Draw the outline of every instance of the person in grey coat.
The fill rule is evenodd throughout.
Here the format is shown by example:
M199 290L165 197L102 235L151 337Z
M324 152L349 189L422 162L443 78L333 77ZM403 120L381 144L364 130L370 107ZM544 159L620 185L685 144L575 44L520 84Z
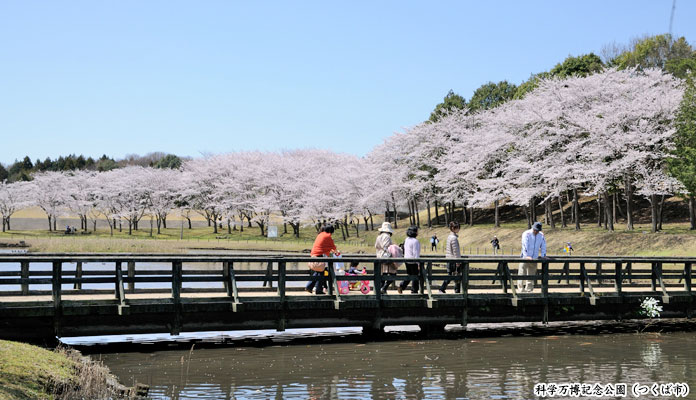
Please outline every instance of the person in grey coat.
M457 221L452 221L449 226L450 230L450 234L447 238L446 247L446 258L460 258L461 256L458 238L458 233L460 230L460 225ZM450 275L458 275L461 271L461 265L458 263L448 263L447 270ZM450 280L444 280L439 290L441 293L445 293ZM455 284L455 293L460 293L460 284Z

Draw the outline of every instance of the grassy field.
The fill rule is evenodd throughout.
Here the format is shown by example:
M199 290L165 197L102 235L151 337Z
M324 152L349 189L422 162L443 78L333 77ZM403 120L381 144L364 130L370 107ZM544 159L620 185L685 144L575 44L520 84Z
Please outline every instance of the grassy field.
M64 348L60 348L53 351L27 344L9 341L0 340L0 400L31 399L87 399L110 398L114 395L106 381L113 380L107 368L100 364L85 359L76 351Z
M184 230L184 239L180 240L180 228L163 229L160 235L154 233L151 238L149 228L145 230L135 231L129 236L126 231L116 232L111 237L108 230L101 230L89 235L66 235L35 230L0 233L0 242L15 243L22 240L31 245L30 252L105 252L154 253L183 253L195 250L254 250L303 251L311 248L316 232L312 227L302 229L299 240L290 234L274 239L260 237L258 229L247 229L243 232L213 234L212 228L204 227ZM572 228L554 229L544 228L550 254L561 254L566 241L572 242L576 255L627 255L696 256L696 232L690 231L685 223L665 224L663 232L653 234L649 233L649 224L638 224L634 231L625 231L621 225L616 232L609 232L592 224L584 224L581 231L576 231ZM490 241L494 235L498 236L504 254L519 254L521 233L526 229L526 223L506 223L500 228L495 228L490 224L470 226L463 226L459 236L463 254L491 254ZM360 231L360 237L356 237L354 229L345 241L339 232L334 233L334 239L339 249L347 253L372 253L377 231ZM436 233L441 242L437 252L444 253L442 248L449 231L443 227L432 228L422 227L419 236L425 254L434 254L430 252L429 237ZM394 235L394 242L404 242L406 221L402 221Z

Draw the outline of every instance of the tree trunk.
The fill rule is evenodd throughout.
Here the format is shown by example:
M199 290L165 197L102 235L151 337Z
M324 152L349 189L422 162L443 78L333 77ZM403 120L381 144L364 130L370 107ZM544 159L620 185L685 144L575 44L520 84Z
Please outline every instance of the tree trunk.
M129 219L128 224L128 235L131 235L132 233L132 223Z
M260 229L261 235L262 237L265 236L265 222L256 221L256 222Z
M436 224L439 224L439 205L437 200L436 199L434 203L435 209L435 214Z
M602 227L602 215L600 195L598 194L596 199L597 207L597 223L598 227Z
M696 230L696 216L695 203L696 203L694 195L689 195L688 204L689 202L689 208L690 226L690 230ZM9 229L9 218L8 220L8 231Z
M93 232L95 232L96 234L97 221L98 220L94 219L93 224Z
M206 216L206 218L208 226L209 228L211 225L211 220L210 216Z
M546 202L548 211L549 219L549 224L552 230L556 228L555 223L553 216L552 204L552 200L550 197L549 200Z
M496 228L500 227L500 223L499 206L499 200L495 200L494 204L495 206L495 211L494 224Z
M523 206L523 211L525 215L527 222L528 227L526 228L531 229L532 224L531 219L530 208L528 204L527 206Z
M374 223L373 216L370 212L370 228L373 232L374 230Z
M658 230L661 231L662 229L662 225L664 213L664 207L666 195L662 194L664 195L661 195L661 198L659 206L658 219Z
M615 208L612 210L608 207L609 203L609 195L605 190L604 194L605 206L605 224L607 225L607 229L610 231L614 231L614 219ZM612 197L612 202L613 200L613 195Z
M409 199L407 202L408 203L409 219L410 225L415 225L415 211L413 207L413 201Z
M612 226L617 220L617 197L618 197L617 193L614 193L612 197Z
M283 233L284 235L288 233L287 228L287 222L285 222L283 223L284 229L284 233Z
M212 218L213 222L212 225L214 229L214 234L218 234L218 227L217 220L216 218Z
M657 195L653 194L651 196L650 194L651 212L651 232L655 233L657 230L658 208L658 204Z
M4 217L2 217L2 231L3 233L6 232L6 218Z
M119 219L119 232L122 232L122 223Z
M47 216L48 220L49 232L53 231L52 230L52 220L50 215Z
M427 209L428 225L429 228L432 228L431 212L430 205L430 201L429 198L426 202Z
M536 212L536 200L535 196L533 196L530 201L530 213L531 221L532 223L537 221L538 218Z
M186 218L188 222L188 229L192 229L192 223L190 217L186 217Z
M167 229L166 222L166 214L164 214L161 219L162 219L162 225L164 229Z
M157 234L160 235L161 233L161 229L162 221L160 217L158 215L157 217ZM152 232L152 220L151 222L151 234Z
M578 196L577 189L573 188L573 210L575 225L575 230L577 231L581 230L580 224L579 205L579 201Z
M346 237L350 237L348 227L348 219L347 215L345 215L343 225L345 226L346 236Z
M619 193L617 191L616 196L616 204L617 212L619 217L625 219L626 217L626 215L623 210L621 206L621 201ZM615 219L615 223L618 223L618 219Z
M416 224L420 229L420 221L419 214L418 203L416 199L414 199L414 206L416 218Z
M231 236L232 230L231 224L231 220L228 216L227 221L227 228L228 234L230 234Z
M634 230L633 220L632 209L633 190L631 181L629 176L626 176L625 181L625 190L626 208L627 230Z
M469 217L469 226L473 226L474 224L474 207L469 207L470 214ZM464 213L466 213L466 208L463 209Z
M559 195L558 199L559 209L561 221L561 226L562 228L566 228L567 226L565 217L564 212L562 200L562 195Z

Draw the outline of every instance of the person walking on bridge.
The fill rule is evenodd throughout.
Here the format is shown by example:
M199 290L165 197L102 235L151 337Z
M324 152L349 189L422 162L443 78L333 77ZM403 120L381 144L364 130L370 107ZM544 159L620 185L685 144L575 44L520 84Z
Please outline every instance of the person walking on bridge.
M446 244L446 251L445 258L461 258L460 247L458 239L458 233L460 230L460 224L456 221L451 221L449 225L450 231ZM447 264L447 272L451 275L458 275L461 271L461 263L453 263L451 262ZM443 282L439 290L441 293L445 293L450 280L446 278ZM455 293L459 293L461 285L458 283L455 284Z
M521 252L521 256L524 260L519 264L518 275L535 275L537 270L537 263L533 261L539 258L539 252L542 258L546 258L546 243L544 234L541 231L543 225L539 222L534 222L531 229L527 230L522 234L521 241L522 248ZM534 279L520 279L517 283L518 291L523 292L532 292L534 287Z
M329 224L322 228L322 229L316 238L310 253L310 257L330 257L332 253L338 252L331 235L334 233L334 226ZM327 270L326 267L326 263L317 261L308 264L311 271L311 275L317 277L321 277L320 281L310 281L306 286L305 290L310 293L316 284L316 294L319 295L324 294L324 290L326 286L325 278L324 277Z

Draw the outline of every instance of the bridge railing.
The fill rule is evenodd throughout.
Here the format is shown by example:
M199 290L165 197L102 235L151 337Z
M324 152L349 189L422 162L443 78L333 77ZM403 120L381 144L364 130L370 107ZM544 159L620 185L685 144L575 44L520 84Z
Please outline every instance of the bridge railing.
M420 267L416 279L420 282L419 295L433 301L435 297L465 297L479 295L498 295L508 297L515 303L526 296L540 296L548 298L549 294L580 293L588 295L592 305L600 294L628 295L635 293L656 295L669 302L670 292L685 292L691 295L693 258L655 257L562 257L537 260L538 270L534 275L520 275L517 268L521 258L504 256L481 256L452 259L441 257L424 257L417 259L380 259L368 256L345 256L341 258L315 258L291 255L169 255L147 254L27 254L0 256L0 302L35 301L52 301L57 307L67 295L72 300L109 298L126 307L129 298L170 297L175 304L188 297L226 297L237 305L246 297L263 297L285 301L288 296L303 294L304 287L299 282L322 281L328 284L327 296L338 302L351 298L339 290L340 282L368 281L370 288L368 295L379 300L384 296L395 296L394 290L383 292L379 290L384 281L402 281L409 278L402 265L397 276L382 275L381 266L383 262L418 263ZM335 264L342 263L346 267L354 261L368 268L365 275L336 275ZM307 263L316 260L327 262L326 276L309 276ZM530 294L518 293L516 286L518 280L535 280L537 290ZM455 292L439 293L439 287L444 280L452 281Z

